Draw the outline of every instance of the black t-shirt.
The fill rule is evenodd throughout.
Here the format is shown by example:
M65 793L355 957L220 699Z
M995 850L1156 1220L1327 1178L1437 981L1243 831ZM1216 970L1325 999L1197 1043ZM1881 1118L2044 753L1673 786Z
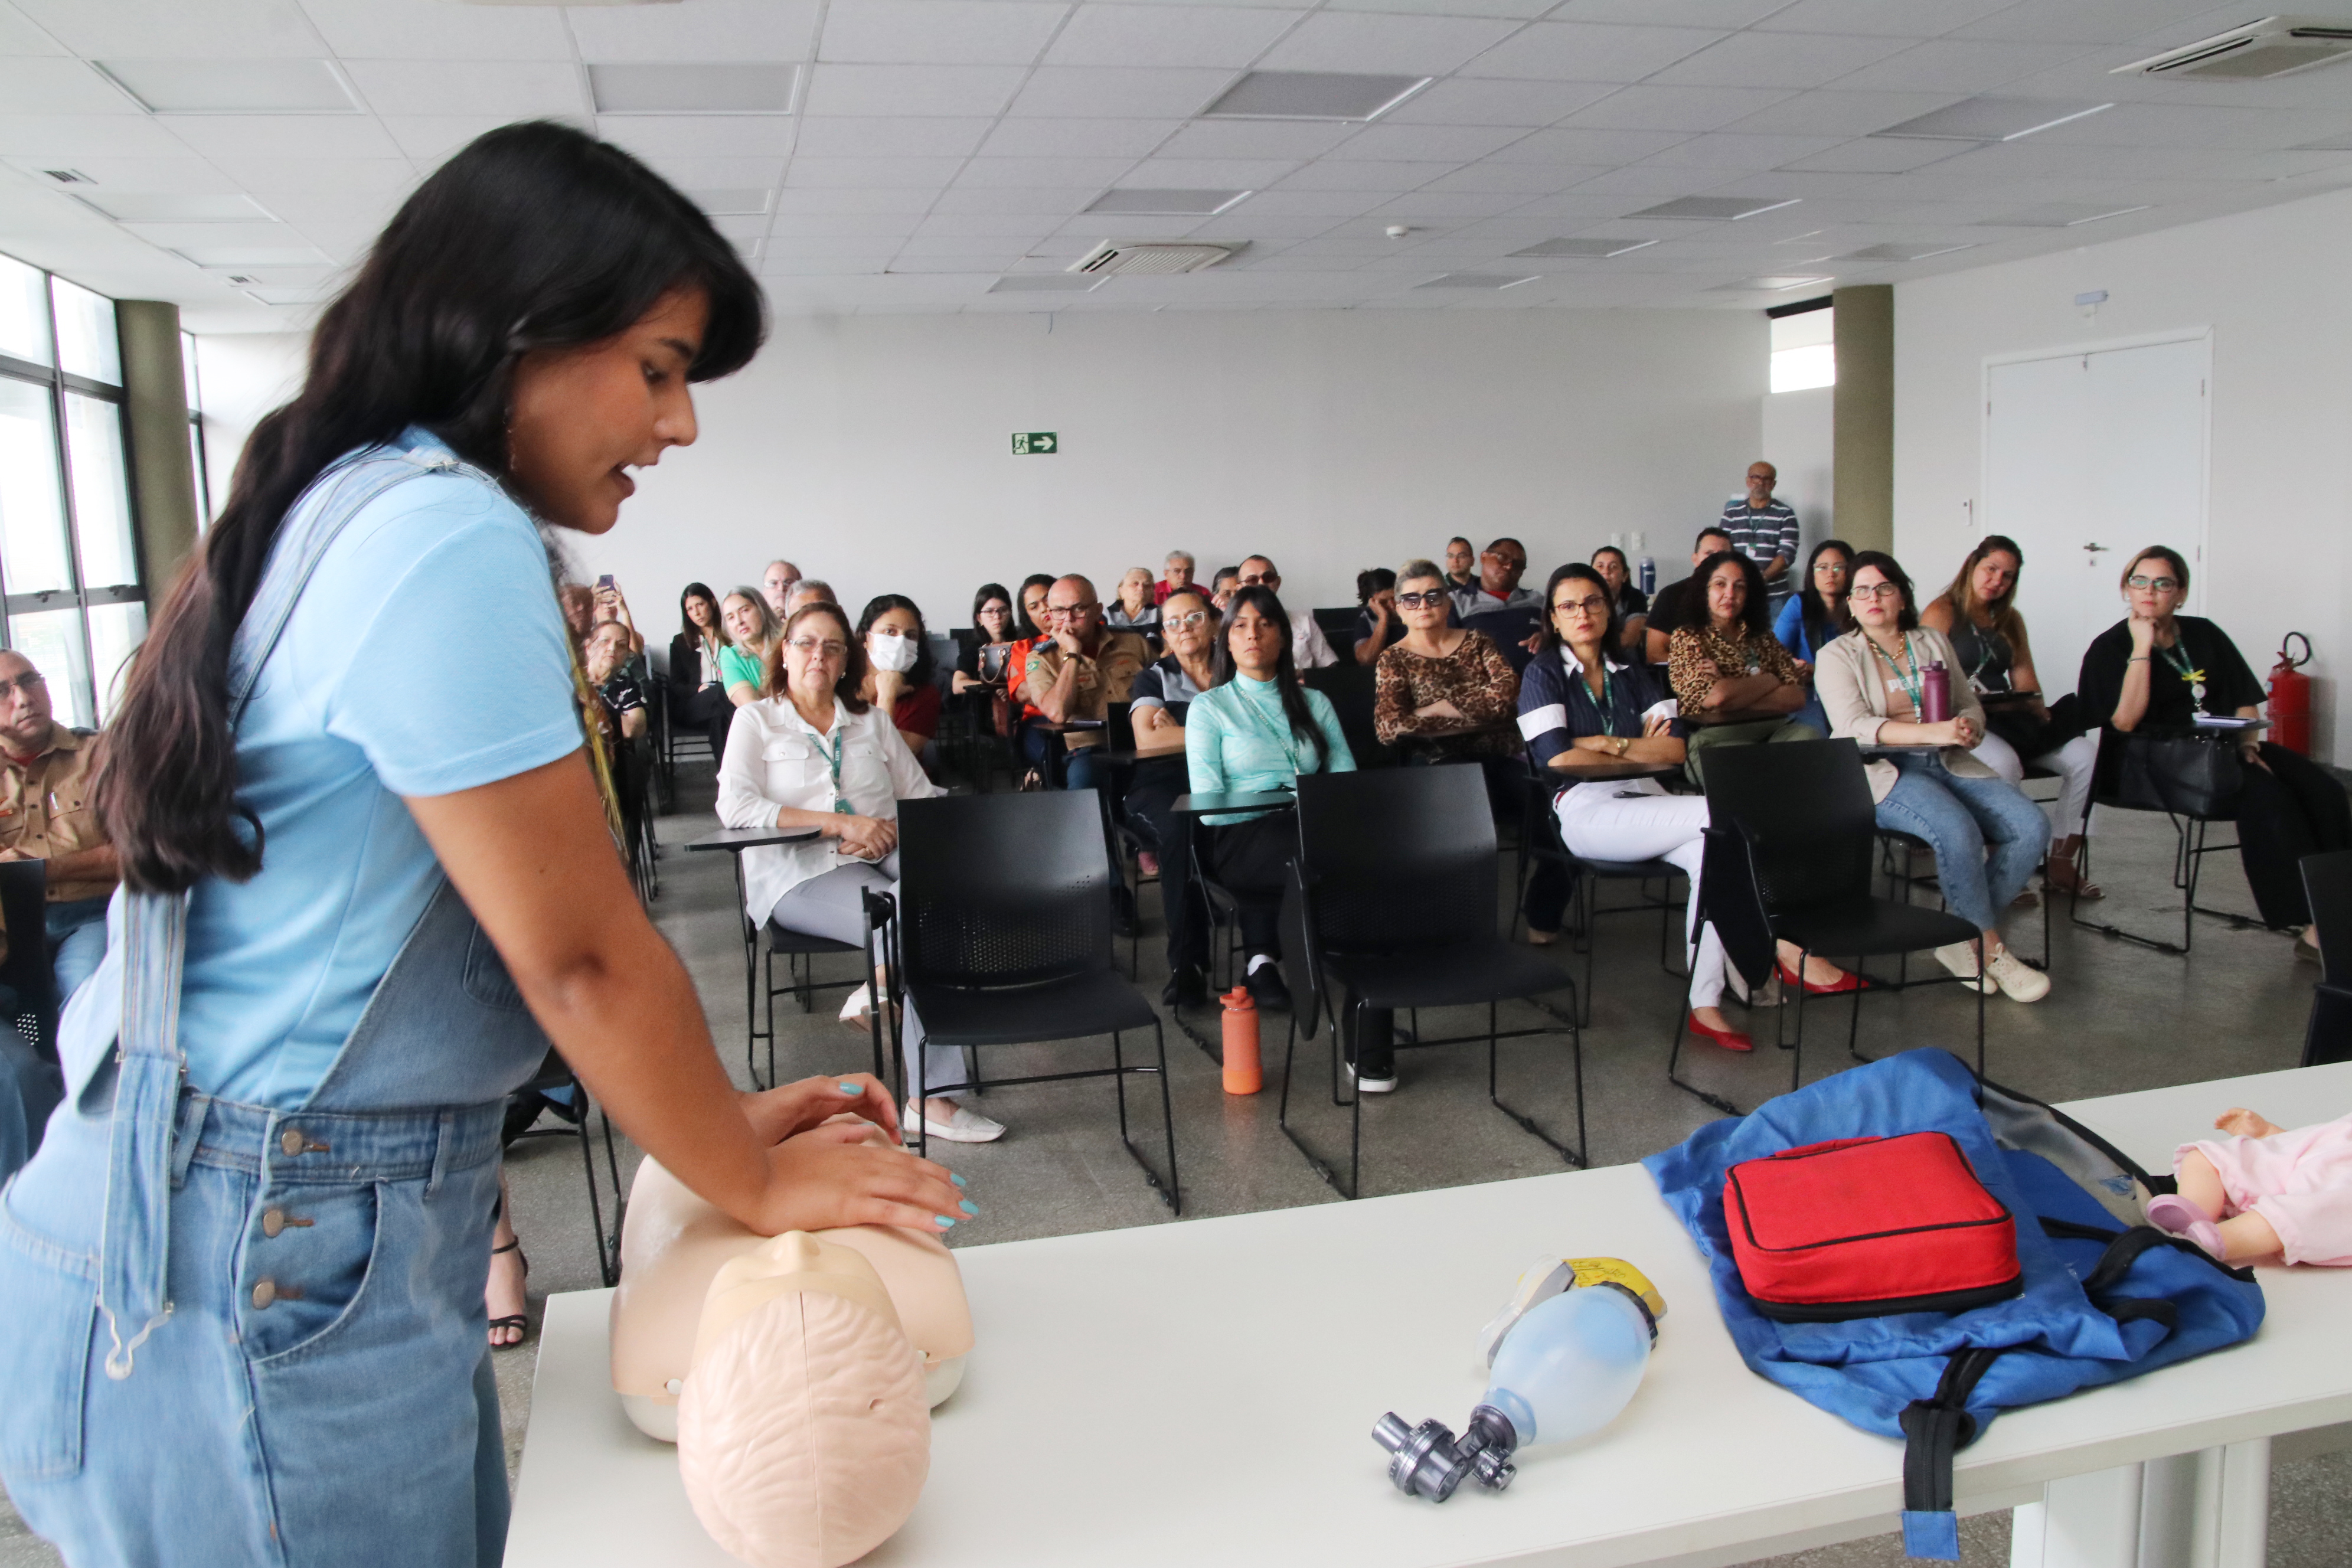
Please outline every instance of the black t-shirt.
M1693 579L1686 577L1661 586L1652 602L1649 614L1648 630L1669 635L1679 626L1684 604Z
M1649 614L1650 598L1636 585L1629 582L1618 592L1616 611L1621 624L1631 617Z
M613 674L599 689L599 695L605 707L616 719L629 710L645 708L645 699L637 681L625 669Z
M1391 608L1388 620L1386 632L1378 647L1372 650L1370 657L1361 661L1368 665L1377 659L1379 654L1403 638L1408 630L1400 613ZM1355 625L1351 645L1371 638L1375 623L1372 612L1367 607L1360 610ZM1449 625L1454 620L1449 608Z
M2150 649L2149 707L2136 730L2140 733L2187 730L2197 715L2227 716L2266 700L2267 693L2231 639L2216 624L2201 617L2176 616L2178 637L2175 647ZM2128 622L2119 622L2095 638L2085 652L2075 689L2084 721L2105 726L2116 709L2132 647ZM2099 789L2111 787L2121 752L2116 747L2103 744L2096 778ZM2205 692L2201 704L2194 700L2191 681L2182 671L2181 666L2200 678Z

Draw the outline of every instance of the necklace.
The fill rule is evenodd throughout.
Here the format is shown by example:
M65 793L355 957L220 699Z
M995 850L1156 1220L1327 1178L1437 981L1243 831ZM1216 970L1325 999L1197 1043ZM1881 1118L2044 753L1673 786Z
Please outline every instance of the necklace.
M2189 686L2193 704L2201 708L2207 693L2204 670L2193 667L2186 653L2176 645L2171 647L2159 646L2158 650L2167 664L2176 671Z
M1909 667L1908 675L1895 666L1893 657L1885 652L1874 639L1865 637L1874 651L1886 665L1890 673L1910 699L1916 716L1924 722L1923 684L1907 634L1903 634L1903 645L1906 660Z

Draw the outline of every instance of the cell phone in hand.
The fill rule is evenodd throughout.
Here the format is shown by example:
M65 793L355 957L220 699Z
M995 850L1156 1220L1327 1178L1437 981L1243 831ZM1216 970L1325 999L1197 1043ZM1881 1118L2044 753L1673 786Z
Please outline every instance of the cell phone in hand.
M613 591L616 586L614 575L609 573L599 576L594 586L600 593Z

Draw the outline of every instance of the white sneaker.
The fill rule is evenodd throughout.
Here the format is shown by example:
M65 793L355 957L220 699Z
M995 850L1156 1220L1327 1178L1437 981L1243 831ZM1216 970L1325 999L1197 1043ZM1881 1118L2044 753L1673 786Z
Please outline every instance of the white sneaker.
M2000 983L1989 974L1979 973L1975 942L1947 944L1934 950L1934 956L1952 973L1987 995L1997 994Z
M2048 994L2052 983L2047 975L2027 964L2004 947L1994 952L1987 963L1986 969L2004 993L2011 999L2023 1003L2036 1002Z
M996 1141L1007 1131L1003 1125L971 1110L967 1106L957 1104L952 1117L944 1122L923 1112L910 1101L904 1109L901 1127L910 1131L919 1123L926 1137L956 1142L979 1143Z
M1384 1074L1359 1074L1356 1065L1343 1059L1342 1068L1349 1085L1364 1094L1383 1094L1394 1091L1399 1083L1393 1065Z
M873 1010L873 987L870 983L850 993L838 1015L840 1024L861 1033L868 1033L870 1016Z

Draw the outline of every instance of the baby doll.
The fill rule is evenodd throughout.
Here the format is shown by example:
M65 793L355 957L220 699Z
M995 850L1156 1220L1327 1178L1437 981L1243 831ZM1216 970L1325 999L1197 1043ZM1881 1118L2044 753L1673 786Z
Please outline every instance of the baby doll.
M2287 1263L2352 1267L2352 1116L2293 1131L2284 1130L2253 1111L2235 1107L2216 1119L2215 1128L2232 1136L2224 1141L2203 1141L2180 1146L2173 1159L2179 1194L2156 1196L2147 1205L2147 1219L2157 1227L2188 1238L2231 1265L2282 1258Z

